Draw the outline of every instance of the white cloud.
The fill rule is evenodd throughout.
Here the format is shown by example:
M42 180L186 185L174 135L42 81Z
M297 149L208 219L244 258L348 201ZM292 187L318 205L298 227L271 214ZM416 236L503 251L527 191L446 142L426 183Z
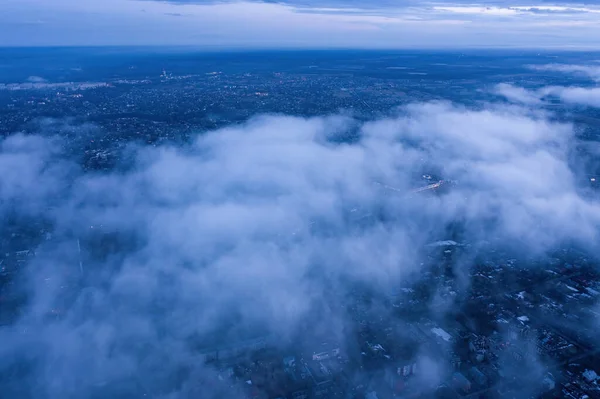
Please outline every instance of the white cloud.
M499 95L504 97L510 101L523 104L534 105L538 105L542 103L539 93L534 92L521 87L519 87L504 83L498 84L495 88L495 93Z
M590 12L575 12L545 4L548 14L540 15L540 8L535 13L506 3L473 5L412 2L399 6L396 2L374 3L368 7L356 2L333 2L316 5L310 2L296 1L276 3L266 2L183 2L100 0L81 2L70 0L45 1L39 0L10 0L0 16L0 28L7 33L0 36L0 45L73 45L152 44L159 45L186 44L246 47L348 47L371 48L492 46L531 47L597 47L597 42L593 40L600 30L594 7L586 7ZM34 25L30 21L44 21Z
M530 65L529 68L534 70L543 71L552 71L566 73L576 74L586 76L592 78L593 80L600 81L600 66L592 65L583 65L561 64L548 64L544 65Z
M574 132L570 125L553 122L545 115L526 108L494 106L476 110L445 103L426 103L407 106L400 116L364 123L338 116L305 119L279 116L259 116L246 124L203 134L187 147L139 148L135 153L135 168L125 171L86 175L65 160L59 146L39 136L11 136L1 144L0 169L16 178L1 180L1 210L53 218L56 236L51 246L42 245L32 265L32 308L16 326L0 330L2 366L31 353L38 361L30 383L20 385L46 396L60 396L67 390L77 396L88 396L98 382L113 383L132 376L155 390L169 386L168 378L183 365L188 365L196 379L186 380L181 391L164 393L182 396L202 386L200 375L211 376L190 346L191 337L206 346L217 336L228 342L255 330L284 339L293 335L307 318L313 326L334 331L342 339L345 313L340 310L346 288L342 282L359 281L385 293L420 269L420 251L430 240L446 238L446 224L461 219L469 243L498 239L526 250L528 254L540 253L565 240L574 240L594 251L600 223L599 205L579 195L568 157ZM42 318L60 296L64 274L58 270L77 270L73 239L91 240L99 228L109 237L127 238L128 250L117 246L103 259L86 261L85 267L94 278L62 320L50 325ZM412 178L425 164L460 183L447 194L439 196L382 193L372 182L382 182L406 194L419 183ZM330 140L358 127L361 138L356 144L337 144ZM382 215L357 224L355 219L368 213Z
M510 101L517 103L532 105L537 105L542 104L544 99L548 97L557 97L563 102L575 105L591 107L600 107L600 87L579 87L557 86L547 86L535 90L531 90L507 84L500 84L495 87L495 93L506 98ZM593 65L550 64L549 64L544 65L530 65L529 68L538 71L548 71L579 75L588 77L595 81L600 81L600 67Z
M565 103L576 105L592 107L600 107L600 88L569 87L557 86L549 86L536 90L529 90L524 88L506 84L501 84L495 87L495 93L503 97L512 102L517 103L531 105L538 105L542 104L544 99L548 97L556 97Z
M570 6L560 6L538 5L533 5L531 6L510 6L510 9L521 11L538 12L542 12L563 13L567 14L572 13L600 13L600 9L598 8Z
M516 9L499 7L489 7L481 6L483 7L461 6L434 6L432 10L446 12L463 14L486 15L504 16L517 14L520 12Z
M600 107L600 87L593 88L571 87L549 87L542 90L543 95L551 95L559 97L562 101L573 104L594 107Z

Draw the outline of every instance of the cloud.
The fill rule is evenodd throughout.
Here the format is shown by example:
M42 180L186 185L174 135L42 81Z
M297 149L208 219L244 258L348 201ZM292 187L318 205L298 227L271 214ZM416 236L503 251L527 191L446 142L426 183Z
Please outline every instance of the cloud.
M539 93L534 92L521 87L517 87L506 83L502 83L495 86L495 93L506 98L507 100L518 103L532 105L536 105L543 104Z
M538 14L579 14L594 13L598 13L599 9L580 7L558 6L511 6L510 9L522 12L528 12Z
M580 105L594 107L600 107L600 87L593 88L571 87L549 87L542 90L544 95L550 95L558 97L565 102Z
M2 202L0 209L0 215L5 217L11 212L17 211L30 216L39 216L45 212L47 207L52 206L55 200L68 186L71 174L74 172L70 164L61 160L63 154L60 144L57 140L49 140L38 136L30 137L15 135L0 142L0 150L2 154L0 158L0 172L4 177L0 183L0 195ZM47 182L41 185L37 179ZM27 203L20 202L27 197Z
M596 81L600 81L600 66L592 65L583 65L561 64L548 64L544 65L530 65L529 68L533 70L542 71L549 71L580 75L588 77Z
M447 4L450 6L464 6L501 7L510 7L516 9L526 9L535 8L552 10L571 9L586 9L586 7L592 7L594 3L574 1L543 1L535 0L525 3L508 0L496 0L466 1L457 0ZM397 1L391 0L376 0L365 5L365 3L357 0L328 0L324 1L312 0L253 0L257 2L271 3L296 4L311 7L328 7L332 6L343 7L385 7L396 8L404 6L418 6L439 5L442 3L434 1L412 0L405 1L399 5ZM161 0L165 2L187 4L205 4L235 2L239 0Z
M347 318L342 306L356 281L384 293L419 272L426 243L448 236L448 225L459 220L464 238L476 247L484 241L495 241L539 255L568 240L593 250L598 239L599 206L580 195L568 160L574 132L572 126L551 121L548 115L521 107L489 105L483 109L471 109L443 102L413 104L400 109L395 116L365 123L342 116L308 118L259 116L245 124L202 134L191 145L131 148L132 162L110 172L84 172L62 151L66 144L56 137L14 135L1 141L0 166L5 177L0 185L1 211L48 220L54 238L41 243L28 269L29 308L15 325L0 328L0 371L10 370L22 363L31 366L12 387L45 396L88 396L105 386L113 388L125 380L161 397L187 396L204 388L203 395L235 397L204 385L216 372L204 367L198 348L222 345L258 335L275 337L275 342L284 343L305 331L322 330L343 340ZM417 178L425 171L459 181L446 195L411 194L411 190L424 184ZM81 255L86 281L83 289L68 289L76 285ZM58 308L65 317L50 323L46 317ZM67 292L77 294L69 301L64 298ZM395 189L382 189L376 182ZM78 239L84 254L78 254Z
M543 104L544 100L553 97L560 99L562 102L570 104L591 107L600 107L600 88L567 87L559 86L550 86L535 90L531 90L507 84L501 84L496 86L495 93L503 97L512 102L517 103L531 105L538 105Z
M325 1L303 0L250 0L251 3L275 4L294 8L301 12L319 13L358 14L371 15L375 12L381 15L392 15L398 12L405 13L418 13L424 17L436 18L438 14L457 14L473 16L497 16L501 17L539 14L568 16L577 14L581 15L599 13L600 9L592 5L588 6L579 3L559 2L531 1L528 5L508 0L489 1L483 0L478 2L458 1L443 4L439 2L431 1L414 0L401 2L390 0L380 0L368 2L353 0L329 0ZM166 2L177 5L206 5L239 3L239 0L166 0ZM164 1L162 0L144 0L148 1Z
M525 4L509 0L484 0L475 2L458 0L448 3L444 3L433 1L413 0L401 2L390 0L379 0L368 2L353 0L328 0L324 1L308 0L250 0L250 2L284 5L301 9L311 9L315 10L322 9L337 10L341 12L348 10L361 10L365 12L376 10L415 10L422 9L431 12L442 12L479 15L497 15L501 16L523 14L553 14L559 15L599 13L600 9L593 4L586 5L579 2L557 1L531 1ZM240 0L165 0L169 3L183 5L190 4L202 5L236 3ZM145 0L149 1L164 1L162 0Z
M598 32L597 7L535 2L523 5L506 2L453 3L380 1L372 2L342 1L315 2L306 0L270 1L145 1L95 0L86 2L26 0L18 1L11 0L0 18L0 23L6 34L0 36L0 45L8 46L103 45L191 45L245 48L284 47L402 48L411 47L541 47L595 48L598 44L592 39ZM26 22L41 19L45 21L44 25L32 26ZM186 18L172 18L176 14L182 14Z
M495 93L506 98L510 101L523 104L534 105L542 104L545 98L554 97L559 99L563 102L575 105L591 107L600 107L600 87L580 87L548 86L533 90L518 87L508 84L498 84L495 89ZM545 64L547 65L530 65L529 68L538 71L545 71L558 72L583 76L588 77L595 81L600 81L600 67L593 65Z
M41 77L37 76L30 76L27 80L28 82L35 83L46 83L47 81L47 80Z

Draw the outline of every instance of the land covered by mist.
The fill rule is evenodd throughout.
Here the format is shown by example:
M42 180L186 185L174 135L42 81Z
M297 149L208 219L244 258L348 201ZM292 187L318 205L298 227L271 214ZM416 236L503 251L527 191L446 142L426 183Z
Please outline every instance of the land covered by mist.
M352 308L358 298L368 298L368 313L399 330L415 318L385 304L400 287L416 286L434 273L447 273L455 294L448 296L440 286L429 286L419 305L419 318L445 324L466 303L477 265L517 259L522 268L540 271L563 249L574 250L590 264L597 260L600 216L593 175L597 166L597 141L583 140L575 122L546 106L549 100L596 108L597 87L551 87L534 90L507 84L492 88L489 99L470 106L450 101L413 101L365 121L345 112L316 116L256 115L246 122L192 135L185 143L126 144L119 149L117 160L109 170L91 170L82 165L67 136L39 124L38 133L10 133L0 142L0 212L8 264L13 261L11 250L30 250L3 289L6 294L2 312L5 323L0 329L0 375L3 389L14 397L65 398L130 396L142 392L153 397L245 397L244 382L221 385L209 382L219 380L219 367L206 362L206 352L258 338L268 340L268 347L284 352L309 352L326 340L342 346L350 363L361 357L356 338L357 325ZM414 350L424 391L429 393L444 382L448 359L423 347ZM549 364L533 354L504 373L514 379L534 374L540 380ZM549 65L547 69L596 77L597 68ZM350 380L364 373L360 367L350 366ZM443 180L439 188L418 190ZM436 247L454 247L445 254Z

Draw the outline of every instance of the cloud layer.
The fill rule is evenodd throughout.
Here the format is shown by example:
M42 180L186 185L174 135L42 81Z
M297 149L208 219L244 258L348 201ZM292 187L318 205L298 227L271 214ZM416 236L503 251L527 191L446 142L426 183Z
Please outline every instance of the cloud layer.
M13 387L51 397L87 397L101 386L130 380L163 397L185 396L206 388L201 381L213 372L204 368L196 348L231 342L255 334L277 336L280 343L293 337L307 321L327 320L313 325L343 340L345 323L344 297L356 281L386 293L421 270L423 247L432 240L448 238L448 226L459 221L463 239L475 246L494 241L539 255L563 242L574 242L592 251L598 239L599 206L581 195L569 159L574 133L571 125L553 122L547 114L521 107L488 105L483 109L468 109L445 102L413 104L398 110L396 116L366 123L340 116L305 119L281 116L261 116L244 124L200 135L189 147L130 148L131 163L109 173L84 173L64 155L60 138L14 135L1 143L0 167L9 178L0 182L1 214L25 218L49 218L54 238L41 244L28 270L31 305L16 325L0 329L0 371L6 372L21 364L31 364L30 370L15 378ZM48 323L47 317L61 302L73 275L79 275L78 257L82 256L87 285L59 321ZM418 178L424 173L435 173L459 182L445 194L411 193L412 189L427 184ZM77 239L84 248L83 256L77 253Z
M325 2L306 0L272 1L237 1L185 0L163 1L144 0L126 1L117 0L91 1L58 0L51 2L39 0L7 0L0 21L0 45L15 46L72 45L196 45L216 47L303 47L382 48L433 47L437 48L460 47L527 47L598 48L596 38L600 29L597 4L583 3L534 1L526 3L507 1L454 2L450 3L421 1L400 2L387 0L369 2L330 0Z

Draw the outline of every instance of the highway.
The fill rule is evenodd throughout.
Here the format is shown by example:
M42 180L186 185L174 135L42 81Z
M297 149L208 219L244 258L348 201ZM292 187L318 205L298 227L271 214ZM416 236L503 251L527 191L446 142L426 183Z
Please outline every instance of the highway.
M436 182L422 187L413 189L408 191L384 184L379 182L375 182L375 184L385 189L393 191L404 194L413 194L436 189L443 185L445 182L444 180L440 180Z

